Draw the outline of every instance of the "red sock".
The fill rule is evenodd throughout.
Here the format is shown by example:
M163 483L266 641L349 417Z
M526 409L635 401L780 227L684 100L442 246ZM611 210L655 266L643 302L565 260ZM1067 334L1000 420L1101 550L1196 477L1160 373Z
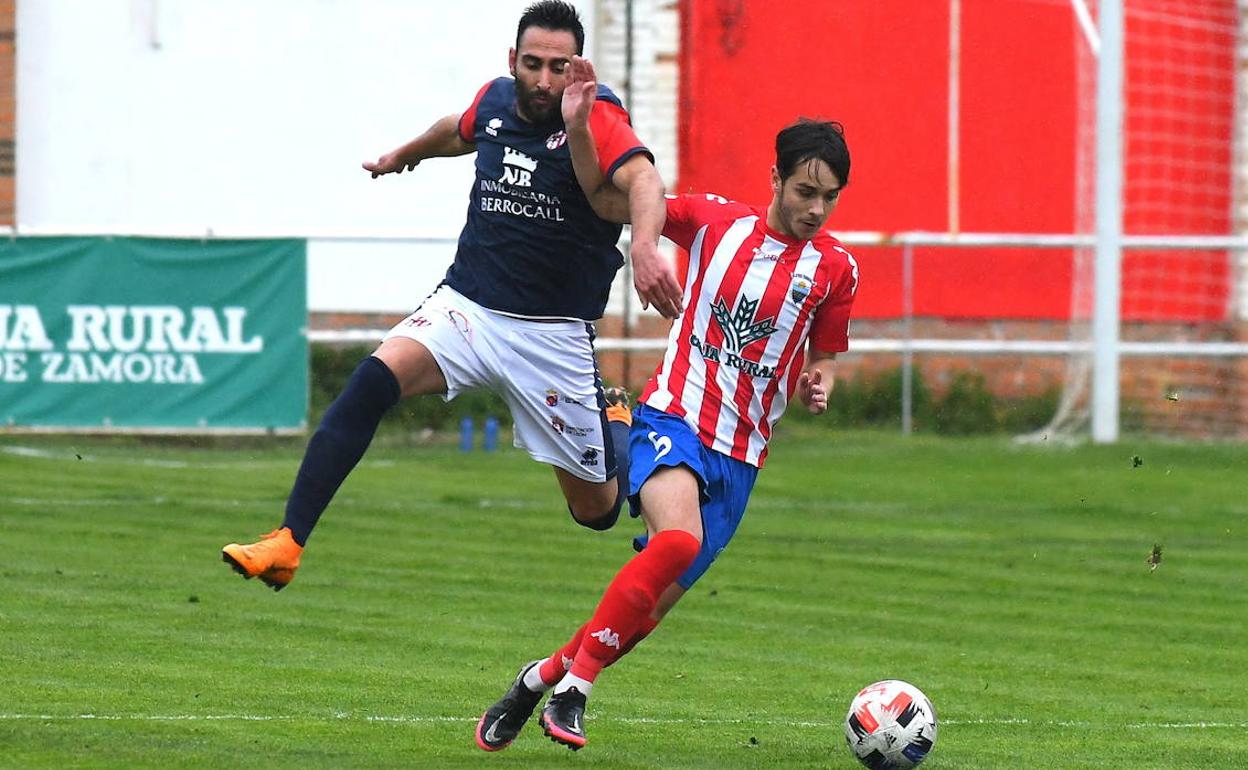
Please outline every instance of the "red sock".
M645 623L662 593L692 564L701 546L696 537L682 530L665 530L650 538L645 550L633 557L617 574L608 587L587 627L569 672L591 683L604 666L624 653L624 647Z
M581 645L582 639L587 625L582 625L565 645L546 659L539 668L539 674L545 684L552 686L559 682L567 671L564 660L571 661L575 656Z
M656 620L652 617L648 615L643 620L642 625L637 631L623 646L619 653L611 660L607 662L604 668L611 665L627 654L656 628L660 621Z

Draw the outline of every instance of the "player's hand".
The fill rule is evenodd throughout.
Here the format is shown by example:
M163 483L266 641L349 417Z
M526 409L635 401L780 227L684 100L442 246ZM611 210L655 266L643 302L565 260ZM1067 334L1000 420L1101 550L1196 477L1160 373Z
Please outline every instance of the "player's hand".
M658 251L657 243L633 242L630 252L635 288L645 310L652 304L666 319L677 319L683 310L682 290L677 280L674 268Z
M371 178L375 179L382 175L392 173L401 173L405 170L412 170L419 164L420 160L404 161L398 151L384 154L376 162L363 162L362 167L371 173Z
M797 385L797 393L801 401L812 414L823 414L827 408L827 393L822 382L822 371L814 368L813 372L804 372L800 375Z
M575 54L568 66L567 79L561 103L562 116L566 127L571 130L586 129L591 111L596 100L597 86L596 75L591 61Z

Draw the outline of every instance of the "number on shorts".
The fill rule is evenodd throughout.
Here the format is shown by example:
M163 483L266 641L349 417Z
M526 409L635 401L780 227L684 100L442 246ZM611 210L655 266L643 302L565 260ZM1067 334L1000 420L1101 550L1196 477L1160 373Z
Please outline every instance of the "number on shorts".
M655 459L657 461L666 455L672 449L672 442L670 438L666 436L660 436L654 431L650 431L647 437L655 448L657 452Z

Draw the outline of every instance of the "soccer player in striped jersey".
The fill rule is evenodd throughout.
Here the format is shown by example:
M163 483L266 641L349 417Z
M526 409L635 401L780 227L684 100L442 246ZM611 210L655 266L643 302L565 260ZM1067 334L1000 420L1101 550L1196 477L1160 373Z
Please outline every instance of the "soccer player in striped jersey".
M849 178L850 158L840 124L803 119L781 130L775 140L776 160L770 172L773 197L763 209L711 195L668 196L663 234L690 254L683 296L684 314L673 322L663 360L645 387L630 431L630 505L645 521L647 534L634 542L639 552L613 578L589 620L558 651L523 667L505 696L484 714L477 728L477 744L488 751L503 747L515 737L546 690L553 690L539 720L548 737L575 750L586 744L582 715L597 675L645 637L723 551L739 525L776 422L793 398L815 415L826 411L836 352L847 350L849 315L860 277L854 257L823 228ZM626 199L597 169L590 125L593 66L578 57L562 103L577 176L599 215L619 222L627 219Z

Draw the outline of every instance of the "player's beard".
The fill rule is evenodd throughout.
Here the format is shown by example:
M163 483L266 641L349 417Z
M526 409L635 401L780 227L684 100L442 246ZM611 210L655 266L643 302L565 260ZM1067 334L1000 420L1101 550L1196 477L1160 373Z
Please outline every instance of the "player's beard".
M516 96L521 116L530 122L538 124L550 121L559 114L561 94L557 95L549 92L540 92L536 89L529 89L517 80ZM548 97L544 105L535 98L539 93Z
M809 240L816 235L826 219L817 223L807 223L808 216L803 210L802 205L789 207L782 198L779 204L779 211L781 219L788 231L788 235L800 240Z

